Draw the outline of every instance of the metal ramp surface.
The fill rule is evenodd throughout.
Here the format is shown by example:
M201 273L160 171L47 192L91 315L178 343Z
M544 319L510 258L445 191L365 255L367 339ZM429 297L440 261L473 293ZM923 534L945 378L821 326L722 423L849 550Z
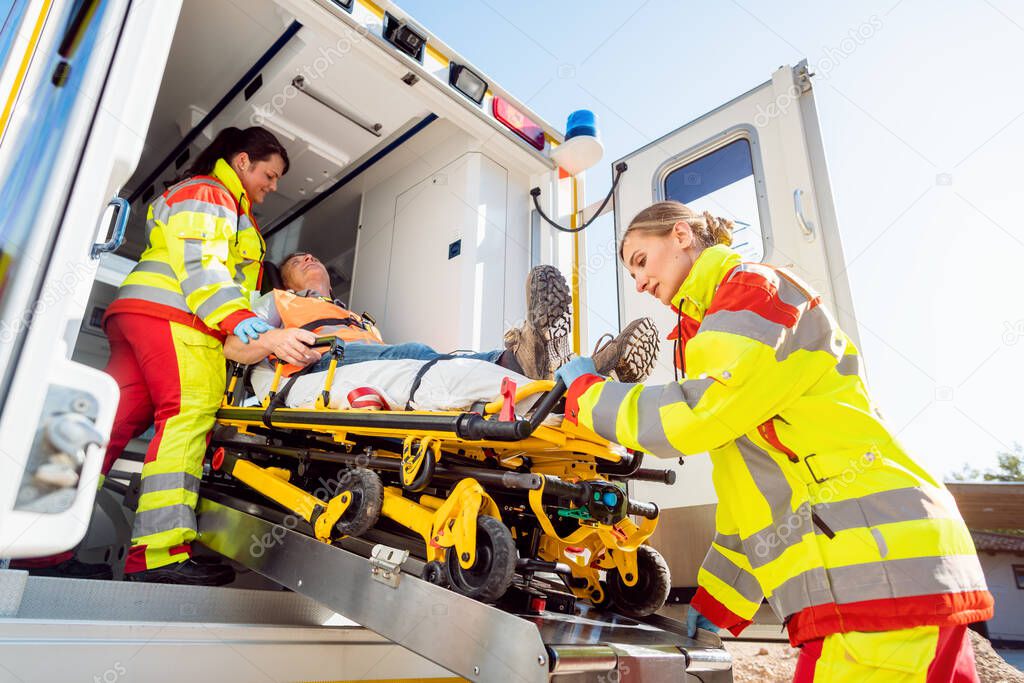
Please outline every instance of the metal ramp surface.
M732 680L731 660L717 636L702 631L698 640L686 637L683 624L657 615L642 622L585 608L577 616L545 612L538 615L516 615L477 601L420 579L413 559L403 566L395 586L374 575L374 563L362 554L317 541L310 536L245 511L238 501L217 502L205 496L199 503L199 541L219 553L377 633L383 637L471 681L533 682L552 681L645 681L696 681L722 683Z

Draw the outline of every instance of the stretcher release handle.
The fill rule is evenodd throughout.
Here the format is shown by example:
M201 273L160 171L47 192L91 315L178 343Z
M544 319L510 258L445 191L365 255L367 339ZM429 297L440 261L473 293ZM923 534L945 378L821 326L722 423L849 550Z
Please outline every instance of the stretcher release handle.
M636 515L649 519L656 519L659 515L659 507L653 502L646 503L630 500L627 509L629 514Z

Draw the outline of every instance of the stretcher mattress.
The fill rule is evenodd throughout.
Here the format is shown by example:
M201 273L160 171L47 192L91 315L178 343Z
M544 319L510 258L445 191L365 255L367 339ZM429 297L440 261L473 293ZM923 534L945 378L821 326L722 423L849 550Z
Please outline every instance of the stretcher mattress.
M492 363L474 359L457 357L436 362L423 373L410 405L409 409L425 411L466 410L479 401L489 402L501 398L500 389L504 378L508 377L520 387L532 382L529 378ZM337 368L331 390L330 409L351 408L353 400L357 407L364 407L371 390L381 396L389 410L405 410L416 377L427 361L407 360L380 360L344 365ZM286 406L293 408L311 408L322 391L327 371L304 375L297 378L287 397ZM269 367L262 365L254 369L251 380L254 391L262 399L268 395L274 373ZM540 395L533 395L518 402L516 412L521 414L530 408ZM287 379L282 378L281 387Z

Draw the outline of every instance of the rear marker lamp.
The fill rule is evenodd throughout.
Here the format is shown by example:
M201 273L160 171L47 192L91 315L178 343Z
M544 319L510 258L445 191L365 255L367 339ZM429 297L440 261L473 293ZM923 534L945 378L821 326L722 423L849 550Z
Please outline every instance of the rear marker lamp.
M482 78L467 67L463 65L454 62L450 63L449 80L450 85L473 101L480 105L486 93L488 84Z
M426 43L426 38L412 29L403 21L398 19L389 13L385 13L383 32L384 38L398 49L419 62L423 62L424 51Z
M493 99L493 113L496 118L514 132L538 150L543 150L545 143L544 133L540 126L530 119L508 102L500 97L496 96Z

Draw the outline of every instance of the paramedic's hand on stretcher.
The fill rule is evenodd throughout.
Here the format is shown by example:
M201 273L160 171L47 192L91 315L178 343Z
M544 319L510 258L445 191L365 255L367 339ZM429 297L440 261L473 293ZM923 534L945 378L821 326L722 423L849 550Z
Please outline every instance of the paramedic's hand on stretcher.
M246 344L259 338L260 334L271 330L272 328L267 322L258 317L254 316L246 319L237 324L232 333L239 338L239 340Z
M320 359L320 353L309 347L316 341L316 336L313 332L296 328L271 328L249 343L243 343L237 336L229 336L225 342L224 349L225 356L230 360L247 365L258 362L272 354L287 363L300 366L305 366Z
M580 356L564 364L553 374L556 381L561 379L567 388L571 386L574 381L580 377L587 374L598 374L594 363L592 359L588 357Z
M688 638L694 638L698 628L706 630L716 634L720 631L717 626L701 614L691 605L688 608L686 621Z

